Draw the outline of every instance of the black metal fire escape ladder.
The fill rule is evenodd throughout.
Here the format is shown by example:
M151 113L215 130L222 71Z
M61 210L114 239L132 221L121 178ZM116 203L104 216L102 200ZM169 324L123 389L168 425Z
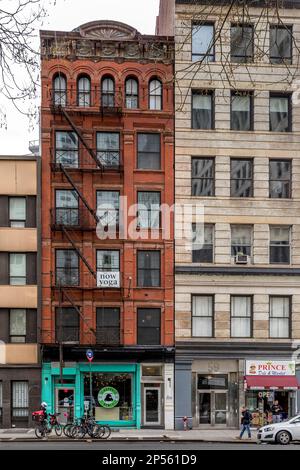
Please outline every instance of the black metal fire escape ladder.
M90 332L96 337L96 332L94 328L90 327L89 321L85 318L80 309L73 301L72 299L67 292L65 288L62 288L62 293L63 295L72 306L75 310L84 323L88 326Z
M58 108L74 131L77 135L82 144L88 152L95 162L101 171L103 170L103 166L102 165L97 157L97 155L89 146L86 142L80 130L74 123L69 115L66 111L63 106L59 105Z
M72 238L68 232L67 228L63 225L62 228L63 232L66 236L71 245L88 269L89 271L95 279L97 279L97 275L83 255L80 250L76 245Z
M71 177L68 173L66 168L61 164L60 163L60 168L62 172L66 178L78 195L89 212L93 217L94 218L96 223L100 222L97 216L97 212L90 207L87 201L81 192L78 188L75 183Z

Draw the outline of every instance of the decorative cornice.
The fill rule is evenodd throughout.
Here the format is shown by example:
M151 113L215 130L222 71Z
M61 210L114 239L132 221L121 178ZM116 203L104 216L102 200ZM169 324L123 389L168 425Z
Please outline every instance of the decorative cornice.
M176 266L175 270L176 274L182 274L195 275L199 274L224 275L236 275L251 276L270 275L277 276L281 275L290 276L300 276L300 268L282 268L272 267L268 268L254 267L219 267L215 266L211 267L203 266L193 266L189 265L187 266Z
M123 40L133 40L138 38L140 34L137 30L130 26L126 24L119 22L102 20L104 21L95 21L84 24L73 30L73 32L77 32L83 37L89 39L107 40L111 41L116 40L116 41Z

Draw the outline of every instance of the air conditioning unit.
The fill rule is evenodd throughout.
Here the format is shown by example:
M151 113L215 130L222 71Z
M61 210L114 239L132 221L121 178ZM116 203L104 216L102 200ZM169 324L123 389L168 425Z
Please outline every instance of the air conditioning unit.
M239 254L235 256L235 264L244 264L242 265L248 264L249 260L249 259L248 255L243 254Z

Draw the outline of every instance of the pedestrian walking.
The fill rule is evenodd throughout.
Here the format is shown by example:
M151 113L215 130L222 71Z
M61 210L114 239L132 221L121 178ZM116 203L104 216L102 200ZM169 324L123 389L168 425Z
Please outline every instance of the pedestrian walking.
M251 439L251 431L250 427L252 418L252 416L250 412L247 408L248 407L244 407L242 408L241 427L241 431L240 436L236 439L242 439L242 438L244 434L246 430L248 434L248 438Z
M283 410L278 401L279 400L275 400L274 403L271 408L272 413L272 417L273 423L280 423L281 421L281 415L283 411Z

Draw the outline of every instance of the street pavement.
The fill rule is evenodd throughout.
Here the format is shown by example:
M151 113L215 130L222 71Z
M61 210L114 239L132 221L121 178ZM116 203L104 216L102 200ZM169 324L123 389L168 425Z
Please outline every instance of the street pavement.
M294 445L284 446L255 444L257 445L248 444L244 443L237 445L233 443L203 442L147 442L115 442L111 441L99 442L66 441L58 442L47 441L23 442L14 441L6 442L0 442L0 451L55 451L94 451L98 452L117 451L125 451L130 452L139 451L157 451L155 452L167 451L176 454L177 451L186 452L190 454L191 451L240 450L277 451L300 450L300 445Z

